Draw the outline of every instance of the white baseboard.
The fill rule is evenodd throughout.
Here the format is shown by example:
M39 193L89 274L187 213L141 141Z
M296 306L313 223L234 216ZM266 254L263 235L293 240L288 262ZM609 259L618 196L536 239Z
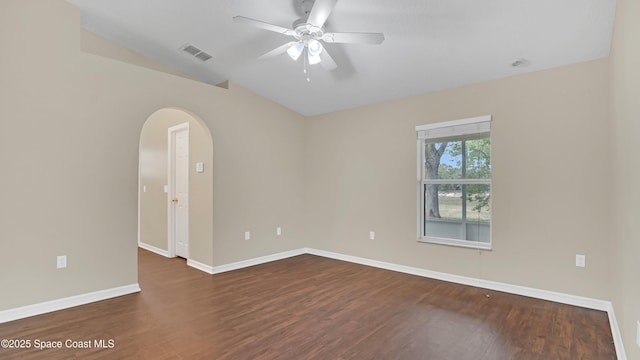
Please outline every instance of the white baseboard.
M2 311L0 311L0 323L3 323L33 316L86 304L134 293L141 291L138 283L109 289L101 290L89 293L59 299L16 308Z
M161 249L152 245L147 244L139 241L138 246L141 248L166 257L170 257L168 251L166 250Z
M305 253L359 264L394 271L450 282L493 290L540 299L576 306L607 312L618 360L627 360L621 336L616 318L613 309L613 304L609 301L532 288L504 283L438 272L412 267L347 255L321 250L306 248Z
M213 269L213 267L196 261L195 260L187 259L187 265L207 273L210 274L214 274Z
M245 260L223 265L217 266L212 267L209 273L214 274L230 271L247 267L261 264L291 257L301 255L306 253L306 248L300 248L302 249L297 249L251 259Z
M626 352L625 351L621 333L620 332L616 316L613 308L613 304L610 302L610 307L607 311L610 325L615 347L618 360L627 360Z

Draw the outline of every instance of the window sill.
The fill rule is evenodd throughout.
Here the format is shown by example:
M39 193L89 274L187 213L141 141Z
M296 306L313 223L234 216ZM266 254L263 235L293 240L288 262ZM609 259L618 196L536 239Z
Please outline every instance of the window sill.
M451 239L429 237L425 237L418 239L419 242L459 247L470 248L484 250L492 250L492 244L483 242L471 241Z

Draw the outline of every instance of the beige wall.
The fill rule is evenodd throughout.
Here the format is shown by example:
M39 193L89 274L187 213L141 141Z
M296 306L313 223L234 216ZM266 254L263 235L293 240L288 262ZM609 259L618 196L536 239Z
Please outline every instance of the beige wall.
M94 33L81 28L80 31L80 46L83 52L89 53L105 57L135 65L187 78L191 78L190 77L144 56L117 44Z
M145 123L141 132L139 165L140 171L139 196L140 221L139 222L139 241L168 252L168 222L167 195L163 189L168 183L168 128L183 123L189 123L189 175L190 209L189 216L190 254L189 258L208 265L212 265L213 224L213 146L209 130L199 119L181 109L168 108L155 111ZM194 166L201 161L206 169L203 173L197 173Z
M307 211L311 246L330 251L460 275L602 299L609 299L610 192L611 182L608 111L608 60L600 60L370 106L311 118L307 133L307 184L310 196ZM417 242L416 217L416 125L483 115L492 114L492 140L493 182L492 190L493 251L484 251ZM587 268L575 268L575 254L586 254ZM367 238L370 230L377 231L373 242Z
M0 208L0 245L4 255L0 265L0 310L136 283L138 153L141 130L146 119L157 110L168 107L188 109L202 119L211 132L214 146L213 165L213 235L212 254L201 258L213 266L298 248L302 237L303 162L302 157L304 123L297 114L232 84L228 90L81 52L79 11L62 0L5 0L0 3L0 45L7 50L0 58L0 183L7 206ZM56 255L68 255L68 269L55 270ZM283 237L275 238L275 226L283 226ZM252 230L252 241L243 241L245 230Z
M617 319L622 333L628 359L640 359L640 350L635 343L636 329L636 321L640 320L640 289L638 278L640 271L640 229L638 225L640 213L640 159L638 148L640 141L640 76L640 24L637 20L640 16L640 2L631 0L618 0L616 25L611 60L612 71L613 157L615 168L615 186L616 192L615 223L616 233L612 259L613 277L613 301Z

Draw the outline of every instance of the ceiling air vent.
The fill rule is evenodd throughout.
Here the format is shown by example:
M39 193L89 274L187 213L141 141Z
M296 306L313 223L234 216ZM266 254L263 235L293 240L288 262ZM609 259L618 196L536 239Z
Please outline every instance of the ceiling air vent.
M195 55L195 57L203 61L206 61L212 58L212 56L205 52L202 52L202 51Z
M191 44L186 44L180 49L183 51L193 56L202 61L206 61L212 58L213 56L203 51L197 47Z

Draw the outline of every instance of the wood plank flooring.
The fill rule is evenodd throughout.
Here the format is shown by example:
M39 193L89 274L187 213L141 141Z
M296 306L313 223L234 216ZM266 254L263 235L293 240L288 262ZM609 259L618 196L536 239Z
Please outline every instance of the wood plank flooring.
M0 339L20 339L34 341L63 341L62 349L0 349L0 359L346 359L427 359L431 360L570 359L595 360L616 359L607 313L413 276L309 255L305 255L212 276L186 266L184 259L168 259L144 250L139 250L139 279L143 292L0 325ZM91 342L92 347L81 349L66 348L66 340ZM95 348L95 339L102 339L107 347L112 339L113 348Z

